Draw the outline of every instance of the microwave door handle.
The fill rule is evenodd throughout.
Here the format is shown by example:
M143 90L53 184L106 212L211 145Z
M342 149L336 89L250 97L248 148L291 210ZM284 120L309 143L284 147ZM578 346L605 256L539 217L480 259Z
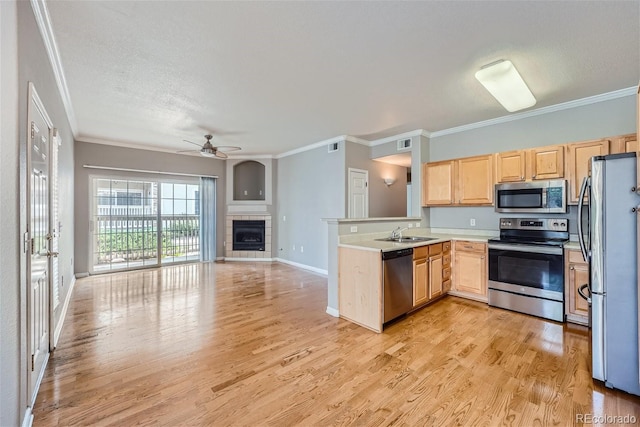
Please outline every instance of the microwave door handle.
M585 262L589 262L587 250L583 232L582 218L584 207L583 202L586 191L588 184L588 179L586 176L583 180L580 191L578 201L577 223L578 233L578 239L580 246L581 251Z

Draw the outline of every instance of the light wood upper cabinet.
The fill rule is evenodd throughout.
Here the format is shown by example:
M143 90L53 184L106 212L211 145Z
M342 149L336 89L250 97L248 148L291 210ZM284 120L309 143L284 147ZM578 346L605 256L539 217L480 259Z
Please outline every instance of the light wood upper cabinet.
M590 169L591 165L590 161L591 157L609 154L609 139L598 140L583 142L567 144L568 154L567 169L568 173L569 185L568 203L573 204L577 204L578 202L581 185L584 178L590 176Z
M508 182L518 182L525 181L526 175L526 151L522 150L503 152L496 154L496 181L501 183Z
M636 152L638 151L638 147L637 134L630 134L611 138L610 149L611 154L621 153Z
M494 186L494 168L493 170L494 159L494 155L485 155L460 159L456 161L456 200L458 204L465 205L491 205L493 202Z
M422 199L423 206L451 205L453 203L454 191L454 168L455 162L452 160L438 162L426 163L422 165L422 186L423 190Z
M564 146L550 146L531 149L529 152L531 169L531 178L534 180L555 179L564 177Z
M589 309L587 301L579 295L578 288L584 284L589 283L589 269L588 265L584 260L580 251L570 250L565 250L565 293L567 300L565 307L566 320L575 323L586 325L588 324Z

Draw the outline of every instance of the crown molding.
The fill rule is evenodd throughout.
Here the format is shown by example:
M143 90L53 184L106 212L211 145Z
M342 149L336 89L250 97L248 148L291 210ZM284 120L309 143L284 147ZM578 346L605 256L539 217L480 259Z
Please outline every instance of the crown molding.
M347 141L348 135L342 135L314 143L276 155L275 154L274 158L278 159L286 157L308 151L328 145L334 143L338 143Z
M264 159L272 159L276 156L269 154L263 154L249 155L251 154L243 155L234 155L228 154L228 160L243 160Z
M370 146L375 146L385 144L390 142L394 142L400 139L413 137L416 136L423 136L428 138L431 137L432 133L423 129L416 129L418 130L411 131L396 135L375 140L369 143Z
M112 146L142 150L167 153L179 155L190 155L197 156L197 151L192 154L184 153L177 153L174 149L163 147L149 145L145 145L137 143L102 139L100 138L84 136L80 136L76 138L77 142L105 145Z
M44 0L30 0L30 2L45 48L52 67L55 80L67 117L73 135L76 136L78 132L77 122L66 80L57 45L53 32L49 13L46 4Z
M637 88L634 86L627 88L566 102L536 109L529 111L522 112L483 121L455 127L439 131L432 132L430 137L436 137L458 133L480 128L519 120L555 112L579 107L629 96L635 96Z

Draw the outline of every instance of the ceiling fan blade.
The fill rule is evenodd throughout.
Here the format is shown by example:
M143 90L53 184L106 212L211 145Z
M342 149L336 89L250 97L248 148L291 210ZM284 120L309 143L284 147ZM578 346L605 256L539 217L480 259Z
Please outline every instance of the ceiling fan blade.
M224 159L228 158L228 156L224 153L220 151L216 151L215 154L215 156L219 158Z
M191 141L187 140L182 140L185 142L195 145L199 147L202 147L202 144L195 143Z
M201 151L199 150L179 150L181 151L176 151L176 153L197 153Z
M236 146L218 146L215 148L219 151L221 151L228 152L241 150L241 148Z

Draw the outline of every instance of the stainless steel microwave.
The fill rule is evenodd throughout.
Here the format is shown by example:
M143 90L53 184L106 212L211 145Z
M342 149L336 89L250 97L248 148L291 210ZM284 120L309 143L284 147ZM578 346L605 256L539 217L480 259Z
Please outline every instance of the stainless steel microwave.
M495 212L518 213L567 213L567 180L541 180L541 181L495 184Z

